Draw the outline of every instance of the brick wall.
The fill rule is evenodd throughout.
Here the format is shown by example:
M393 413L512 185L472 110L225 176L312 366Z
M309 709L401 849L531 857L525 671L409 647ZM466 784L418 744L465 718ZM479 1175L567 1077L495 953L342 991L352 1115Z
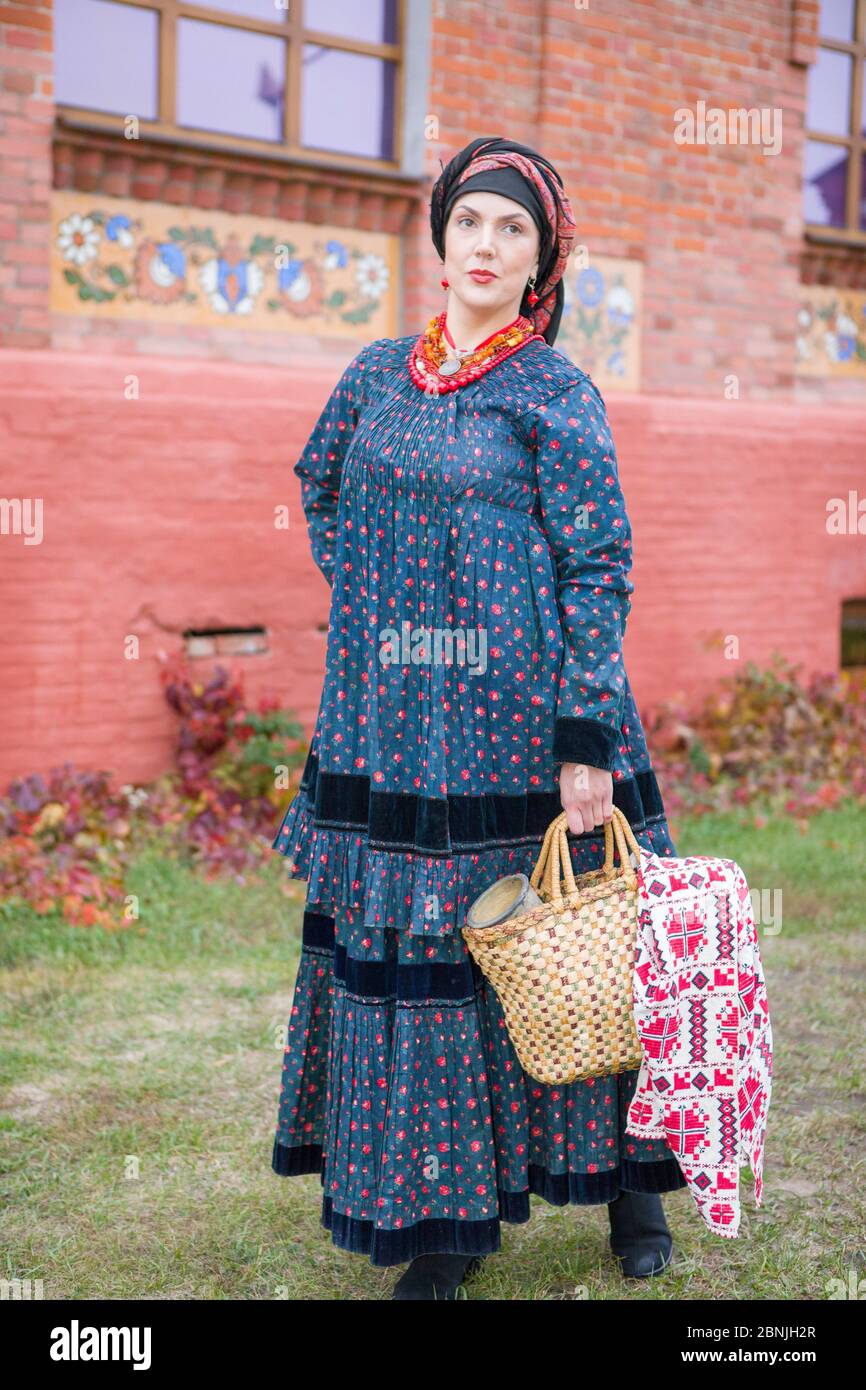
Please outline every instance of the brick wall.
M65 759L114 768L122 778L151 776L168 763L175 725L160 692L156 653L178 647L185 628L263 625L269 638L267 654L239 658L251 695L274 691L312 727L321 687L330 590L309 559L303 513L291 468L334 381L318 372L299 376L295 393L282 391L282 374L269 367L168 362L158 357L9 352L3 366L13 399L5 404L7 469L23 495L44 498L44 541L28 547L20 537L4 537L4 611L15 616L0 629L0 682L4 691L0 780ZM849 407L800 407L794 433L788 405L631 396L611 398L609 408L634 538L634 595L624 653L639 705L696 691L734 670L724 643L737 637L739 661L765 661L777 648L808 671L837 669L841 601L864 593L864 538L826 534L826 499L846 495L862 459L863 413ZM126 400L121 386L129 373L139 378L140 400ZM290 505L290 531L274 529L274 507ZM140 643L136 659L126 656L130 636ZM255 448L250 448L249 419L255 417Z
M427 173L476 135L506 133L539 148L561 169L578 217L578 239L596 252L641 258L646 269L641 394L606 392L635 539L635 594L625 653L637 698L644 707L671 693L690 695L732 669L723 640L738 636L741 660L763 661L777 648L810 671L838 665L841 602L866 593L863 537L826 535L826 499L866 489L866 404L857 381L796 381L792 371L798 283L836 273L848 284L862 283L863 253L809 248L800 224L801 123L806 69L814 44L815 4L613 0L584 12L563 0L495 6L464 0L434 0ZM176 329L50 315L47 298L49 184L393 231L404 236L403 333L420 329L444 301L427 221L427 189L346 175L329 179L171 148L120 148L110 139L51 132L51 4L0 6L0 434L5 495L44 498L46 537L38 547L0 536L4 611L16 614L0 635L0 668L5 694L0 780L63 760L113 767L121 778L150 776L166 765L175 728L157 682L155 652L175 647L190 626L265 626L268 654L241 658L252 694L271 688L312 725L321 684L328 590L310 561L293 464L353 345L332 340L283 339L226 329L196 344L202 360L177 361L191 346ZM774 159L748 147L677 147L672 138L673 111L702 99L709 105L783 106L785 143ZM273 529L273 506L288 501L296 524L288 534ZM125 400L122 381L131 372L143 381L140 401ZM139 659L126 660L124 641L140 638ZM725 380L739 381L739 400L725 398Z
M48 309L49 196L52 183L51 133L54 112L53 91L52 0L27 0L26 4L0 4L0 344L33 349L50 344L50 319Z
M480 134L507 133L542 150L560 169L576 210L579 241L593 253L638 258L645 265L641 387L651 393L720 396L731 373L749 398L863 399L862 381L803 381L794 377L794 344L800 283L866 284L866 249L819 246L804 239L801 212L802 129L808 64L816 54L817 0L773 0L747 7L738 0L614 0L582 11L570 0L540 0L499 6L487 0L433 0L426 170L431 179L462 144ZM46 337L47 185L229 211L399 232L405 243L401 331L418 330L443 303L438 260L430 244L426 189L414 182L304 175L260 158L217 155L59 128L51 145L51 2L0 7L0 74L2 85L0 240L3 301L0 341L10 346L132 351L280 362L286 339L243 330L197 334L191 346L174 326L55 314ZM701 101L709 107L781 109L784 142L778 156L765 156L757 145L681 146L674 141L674 111ZM310 348L338 360L343 346L323 340Z
M823 278L813 263L828 259L826 250L804 245L800 197L807 62L814 58L817 2L740 4L738 0L614 0L579 11L570 0L492 8L481 0L441 0L436 26L430 111L440 116L445 158L479 134L509 134L540 149L559 169L576 212L579 241L592 252L636 258L644 262L643 390L720 398L728 374L738 376L741 394L756 399L824 394L793 376L799 283ZM678 146L673 138L675 110L702 100L711 108L781 107L783 138L780 154L766 157L757 146ZM863 285L866 249L830 256L839 284ZM826 398L864 400L863 382L827 382ZM418 221L418 281L428 278L428 229Z

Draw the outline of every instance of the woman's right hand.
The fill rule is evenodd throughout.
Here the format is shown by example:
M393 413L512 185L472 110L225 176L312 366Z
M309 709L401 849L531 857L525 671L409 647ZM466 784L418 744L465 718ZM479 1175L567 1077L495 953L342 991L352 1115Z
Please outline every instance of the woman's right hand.
M611 772L586 764L563 763L560 773L560 787L561 803L567 817L569 831L573 834L580 834L591 831L613 817L613 781Z

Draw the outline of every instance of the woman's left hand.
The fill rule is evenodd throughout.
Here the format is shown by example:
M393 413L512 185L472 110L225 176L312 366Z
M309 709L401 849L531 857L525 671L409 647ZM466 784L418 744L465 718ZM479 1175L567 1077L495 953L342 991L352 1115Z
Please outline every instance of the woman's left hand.
M561 804L567 816L569 831L574 834L581 834L603 824L604 820L613 820L613 785L611 772L585 764L563 763L560 773Z

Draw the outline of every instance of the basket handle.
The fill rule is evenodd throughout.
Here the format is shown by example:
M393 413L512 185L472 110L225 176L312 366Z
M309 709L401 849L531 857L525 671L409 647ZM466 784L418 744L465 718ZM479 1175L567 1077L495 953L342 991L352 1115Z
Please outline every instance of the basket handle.
M564 877L566 893L570 895L577 891L567 836L568 828L567 816L564 811L549 824L538 859L530 880L532 887L537 890L544 877L542 893L552 905L562 904L562 877ZM612 819L604 821L605 848L604 873L609 879L617 873L614 864L614 840L620 859L620 872L627 878L634 878L634 871L629 864L629 854L631 850L640 862L640 848L628 820L618 807L614 806Z
M605 852L604 871L609 877L613 872L613 837L616 837L616 846L619 853L622 869L628 870L629 853L633 851L640 864L640 848L626 816L615 806L612 822L605 822ZM608 831L612 823L613 829L613 836Z
M542 898L549 902L562 903L562 875L566 876L566 892L577 892L577 885L574 880L574 872L567 842L564 838L564 826L566 826L566 817L558 816L552 822L553 832L548 849L548 861L545 866L544 888L542 888Z
M556 817L549 823L537 861L530 878L530 883L533 889L537 890L543 882L542 893L550 889L550 849L560 818Z

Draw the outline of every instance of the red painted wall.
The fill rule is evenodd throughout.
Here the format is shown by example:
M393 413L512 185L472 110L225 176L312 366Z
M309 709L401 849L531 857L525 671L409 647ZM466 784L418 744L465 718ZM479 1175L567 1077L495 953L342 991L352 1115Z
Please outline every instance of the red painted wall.
M264 625L268 635L267 654L238 658L251 695L273 690L312 727L320 691L330 591L310 559L294 464L346 359L307 374L260 367L147 358L8 351L0 368L0 449L16 495L43 498L44 537L38 546L11 535L0 537L5 621L0 629L0 678L4 693L0 781L69 759L83 766L111 767L121 780L146 779L168 766L175 726L158 681L156 651L177 647L187 627ZM658 397L610 396L608 404L634 536L634 595L624 653L640 707L674 693L692 693L732 670L722 640L737 635L740 660L763 661L776 647L811 670L836 668L841 601L866 594L866 547L862 535L828 536L826 500L865 487L866 409ZM274 508L288 503L291 529L275 530ZM128 376L138 377L140 400L124 398ZM140 639L138 659L124 655L130 636Z
M506 133L543 151L560 169L576 210L579 241L594 254L635 257L644 263L640 396L606 392L634 534L634 595L625 647L630 676L642 708L669 694L691 694L731 670L724 639L739 638L739 660L767 661L776 648L811 671L838 666L841 602L866 595L865 537L827 534L826 506L833 496L866 495L866 404L862 380L799 378L794 374L798 295L801 284L866 285L865 248L818 243L803 233L801 197L806 82L816 51L816 0L616 0L581 11L569 0L438 0L431 7L430 82L425 101L428 175L475 135ZM83 134L55 124L52 0L0 5L0 497L42 497L45 533L40 546L0 534L0 689L0 782L63 761L115 769L120 779L147 778L168 766L176 726L157 679L155 652L176 648L189 627L264 625L270 640L267 654L241 658L251 694L273 690L311 726L320 689L329 589L310 561L294 465L325 398L360 344L254 334L235 324L205 336L147 319L119 323L50 310L51 187L398 233L403 243L399 333L419 332L443 301L427 217L428 184L309 171L275 161ZM718 107L782 107L784 146L772 159L755 147L677 147L672 140L673 111L701 100ZM274 507L291 505L293 530L275 530ZM127 375L139 377L140 399L124 398ZM740 401L725 400L725 381L739 380ZM136 661L124 654L129 637L141 639Z

